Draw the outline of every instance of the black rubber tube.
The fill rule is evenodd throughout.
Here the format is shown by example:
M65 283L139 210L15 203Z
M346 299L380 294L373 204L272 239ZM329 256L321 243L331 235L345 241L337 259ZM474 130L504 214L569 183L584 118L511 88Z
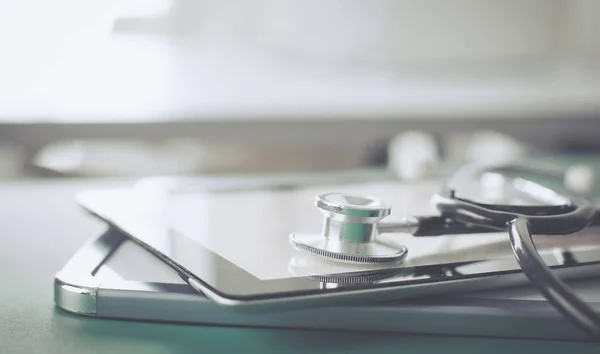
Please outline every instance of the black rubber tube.
M551 269L547 266L539 255L533 241L529 223L525 218L517 218L509 223L509 235L512 248L515 256L523 271L530 281L546 298L552 305L575 325L583 330L594 340L600 341L600 315L590 306L572 291L569 286L553 274Z

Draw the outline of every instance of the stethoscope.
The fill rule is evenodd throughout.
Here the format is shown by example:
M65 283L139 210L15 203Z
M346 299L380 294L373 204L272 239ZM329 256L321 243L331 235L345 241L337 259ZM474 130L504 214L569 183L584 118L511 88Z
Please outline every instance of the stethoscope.
M478 164L465 165L453 174L438 193L432 197L432 202L440 213L432 216L412 216L393 223L379 222L391 213L391 206L376 197L331 193L315 196L315 206L325 215L321 234L290 234L290 242L297 250L329 260L361 264L382 264L403 261L408 251L404 245L389 242L379 235L386 233L398 233L411 234L415 237L507 231L513 252L521 268L532 284L565 316L595 339L600 341L600 316L559 278L555 276L537 252L532 234L555 235L568 235L582 230L591 225L600 225L600 213L588 198L576 196L558 186L550 188L523 176L530 174L561 181L563 176L559 173L525 165L511 163L494 165ZM511 173L517 176L509 179L510 187L527 201L519 204L495 204L478 202L459 192L457 186L466 183L476 183L485 173L508 177Z

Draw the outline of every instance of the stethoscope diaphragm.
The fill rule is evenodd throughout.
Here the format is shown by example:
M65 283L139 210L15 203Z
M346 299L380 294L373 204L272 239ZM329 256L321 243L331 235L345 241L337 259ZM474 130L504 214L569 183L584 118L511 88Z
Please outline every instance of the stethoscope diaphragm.
M324 214L323 228L321 234L314 234L292 233L289 237L291 244L298 250L322 258L342 262L364 264L373 264L390 263L402 261L406 257L408 250L404 245L393 243L379 237L379 230L378 225L379 221L390 214L391 207L378 198L350 195L339 193L329 193L320 195L315 198L315 206Z

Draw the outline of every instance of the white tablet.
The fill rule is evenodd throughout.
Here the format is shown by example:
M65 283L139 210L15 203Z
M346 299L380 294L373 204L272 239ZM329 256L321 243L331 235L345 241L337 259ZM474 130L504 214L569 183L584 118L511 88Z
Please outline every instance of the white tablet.
M127 189L86 191L77 198L84 208L104 220L184 276L186 282L218 304L265 310L303 306L326 306L445 294L509 286L528 282L512 254L507 234L501 233L415 237L408 234L393 235L390 241L404 244L408 249L408 255L402 263L391 265L352 265L326 261L300 253L290 243L287 236L294 232L320 232L323 217L313 206L314 196L325 192L337 191L351 194L380 196L393 205L389 221L408 215L428 215L437 213L428 201L441 185L436 181L424 181L409 183L383 178L354 179L317 175L310 178L271 180L260 178L228 179L178 178L155 178L144 180ZM597 229L588 229L581 233L565 237L536 237L537 248L548 265L564 278L583 277L597 274L600 269L600 240Z

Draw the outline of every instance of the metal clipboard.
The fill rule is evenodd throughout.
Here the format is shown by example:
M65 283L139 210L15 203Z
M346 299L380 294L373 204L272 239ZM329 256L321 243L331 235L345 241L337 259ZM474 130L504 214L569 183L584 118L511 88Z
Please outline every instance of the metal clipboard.
M176 272L148 254L116 230L109 228L102 234L87 241L56 275L54 285L55 304L60 309L80 315L101 318L210 325L321 329L452 335L564 340L589 340L568 322L531 287L523 287L465 294L445 299L431 298L419 300L370 304L358 306L317 308L264 313L240 313L213 303L186 284ZM571 283L582 296L600 312L600 282L592 280Z

